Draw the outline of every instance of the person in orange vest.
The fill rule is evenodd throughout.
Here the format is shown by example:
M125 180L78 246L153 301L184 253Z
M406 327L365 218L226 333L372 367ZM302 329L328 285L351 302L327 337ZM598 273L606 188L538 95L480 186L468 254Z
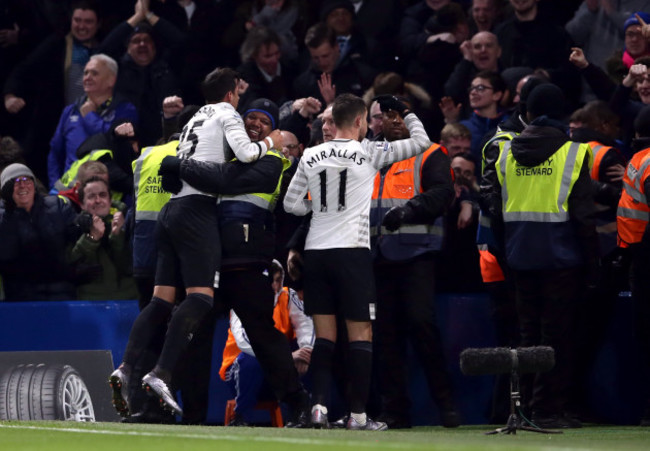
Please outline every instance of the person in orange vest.
M273 393L265 380L263 371L255 355L243 325L232 309L230 315L230 326L226 343L224 348L222 363L219 375L227 384L236 400L235 415L228 426L247 426L250 421L250 416L257 402L262 399L275 400ZM304 313L304 307L302 299L302 290L297 291L283 286L284 270L278 261L274 260L271 265L272 287L275 294L273 317L275 327L283 333L290 342L295 342L298 348L291 352L298 372L302 377L308 372L315 337L312 319Z
M371 245L374 259L374 271L377 293L376 317L373 334L376 348L378 384L381 401L381 421L386 422L391 429L411 427L410 409L406 373L406 343L410 340L423 367L431 396L438 406L442 426L455 427L460 424L460 417L453 400L451 379L446 369L440 333L435 320L435 312L432 307L434 296L434 256L441 248L444 236L443 216L455 196L450 161L445 148L434 143L423 154L393 164L379 172L375 179L370 216ZM401 100L394 98L379 102L383 116L382 135L379 140L394 141L410 137L402 116L407 107Z
M571 396L568 408L572 415L582 419L594 418L589 405L586 380L589 376L598 352L602 345L618 299L618 295L625 285L625 272L621 264L620 252L617 247L616 212L622 189L622 181L625 170L626 160L616 140L619 130L619 116L614 113L606 102L598 100L590 102L573 113L569 120L569 131L572 141L587 143L592 150L593 162L590 172L597 209L596 216L596 229L599 238L601 267L600 275L593 290L585 290L579 305L575 337L575 370L570 391Z
M639 113L634 122L636 137L633 141L633 148L636 152L628 164L623 180L623 192L619 201L617 214L618 244L628 256L631 264L630 274L632 296L636 309L636 327L643 353L647 357L642 360L647 363L650 352L650 286L650 202L647 197L650 192L650 106L646 106ZM650 398L646 392L647 402L641 422L641 426L650 426Z

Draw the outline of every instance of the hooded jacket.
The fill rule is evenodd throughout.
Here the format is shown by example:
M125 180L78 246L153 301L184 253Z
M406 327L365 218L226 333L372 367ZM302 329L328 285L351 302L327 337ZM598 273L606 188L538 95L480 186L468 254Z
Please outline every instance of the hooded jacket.
M568 210L570 221L572 225L571 236L562 236L553 237L552 242L545 243L539 242L535 243L534 249L544 252L544 248L559 246L566 246L567 251L577 253L572 256L572 261L582 262L592 268L597 265L599 254L598 236L596 232L594 216L595 210L592 181L589 172L590 155L587 154L581 167L579 175L568 197ZM534 167L549 159L563 146L570 141L568 137L561 128L561 124L542 116L534 121L523 130L521 134L512 140L511 152L517 163L525 167ZM500 190L494 197L498 203L493 203L490 209L491 214L499 220L492 224L498 239L505 240L505 228L503 226L502 196ZM544 268L537 268L539 263L534 255L529 255L525 258L530 259L530 267L519 267L514 269L559 269L563 265ZM507 253L508 260L521 257L518 253L522 250L512 246L509 242Z

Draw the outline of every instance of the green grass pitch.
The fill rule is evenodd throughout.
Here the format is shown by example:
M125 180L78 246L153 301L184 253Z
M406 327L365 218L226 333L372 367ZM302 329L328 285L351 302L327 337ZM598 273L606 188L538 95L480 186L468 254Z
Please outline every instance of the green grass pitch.
M650 428L610 426L596 426L566 431L558 435L545 435L521 430L515 435L502 435L486 436L482 434L494 426L465 426L451 430L440 427L416 427L410 430L375 432L363 432L339 430L292 430L266 427L248 428L201 426L130 425L113 423L30 422L8 421L0 423L0 451L10 451L45 450L50 451L162 451L166 450L217 451L223 450L234 451L260 450L279 451L299 450L303 451L340 450L362 451L369 450L467 450L472 451L509 450L650 450Z

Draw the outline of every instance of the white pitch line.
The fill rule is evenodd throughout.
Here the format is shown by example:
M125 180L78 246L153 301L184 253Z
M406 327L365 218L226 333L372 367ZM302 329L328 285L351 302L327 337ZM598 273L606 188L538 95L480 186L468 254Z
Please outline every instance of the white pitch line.
M412 443L382 442L381 444L369 441L343 441L302 438L280 437L247 437L236 435L210 435L179 433L169 433L113 430L99 430L76 428L66 428L35 426L0 424L0 428L13 429L21 429L78 433L106 435L122 435L152 437L168 437L211 440L274 442L303 445L309 445L328 446L337 445L375 447L379 446L389 448L401 449L410 448L420 445ZM429 444L422 443L421 446L427 447Z

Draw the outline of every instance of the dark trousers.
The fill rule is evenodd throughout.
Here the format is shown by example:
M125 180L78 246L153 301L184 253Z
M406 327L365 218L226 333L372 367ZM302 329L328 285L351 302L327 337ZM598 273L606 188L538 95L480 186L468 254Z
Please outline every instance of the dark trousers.
M569 409L574 413L583 414L589 414L587 383L598 353L604 342L608 327L613 316L619 293L625 287L627 274L617 251L601 258L602 266L598 283L593 289L585 290L580 298L577 313L575 332L575 356L574 363L575 369L570 389L570 402Z
M269 276L264 274L262 268L254 268L222 272L219 290L219 297L228 307L232 308L240 319L250 341L253 350L264 372L265 377L278 400L284 400L288 395L300 391L302 387L291 353L290 345L285 335L274 327L273 315L274 303L274 297Z
M403 263L398 262L374 265L377 293L376 318L374 326L375 353L382 409L385 414L408 419L411 403L408 395L406 346L409 339L424 370L431 395L440 409L449 409L453 407L451 378L447 372L440 333L435 318L434 303L434 262L432 256L425 256L411 262Z
M544 345L553 347L555 354L555 366L550 371L536 374L523 380L524 393L531 391L530 406L532 410L543 415L559 414L564 411L568 398L568 390L573 370L574 327L579 298L585 282L582 267L556 270L513 271L517 300L517 306L521 335L521 347Z

